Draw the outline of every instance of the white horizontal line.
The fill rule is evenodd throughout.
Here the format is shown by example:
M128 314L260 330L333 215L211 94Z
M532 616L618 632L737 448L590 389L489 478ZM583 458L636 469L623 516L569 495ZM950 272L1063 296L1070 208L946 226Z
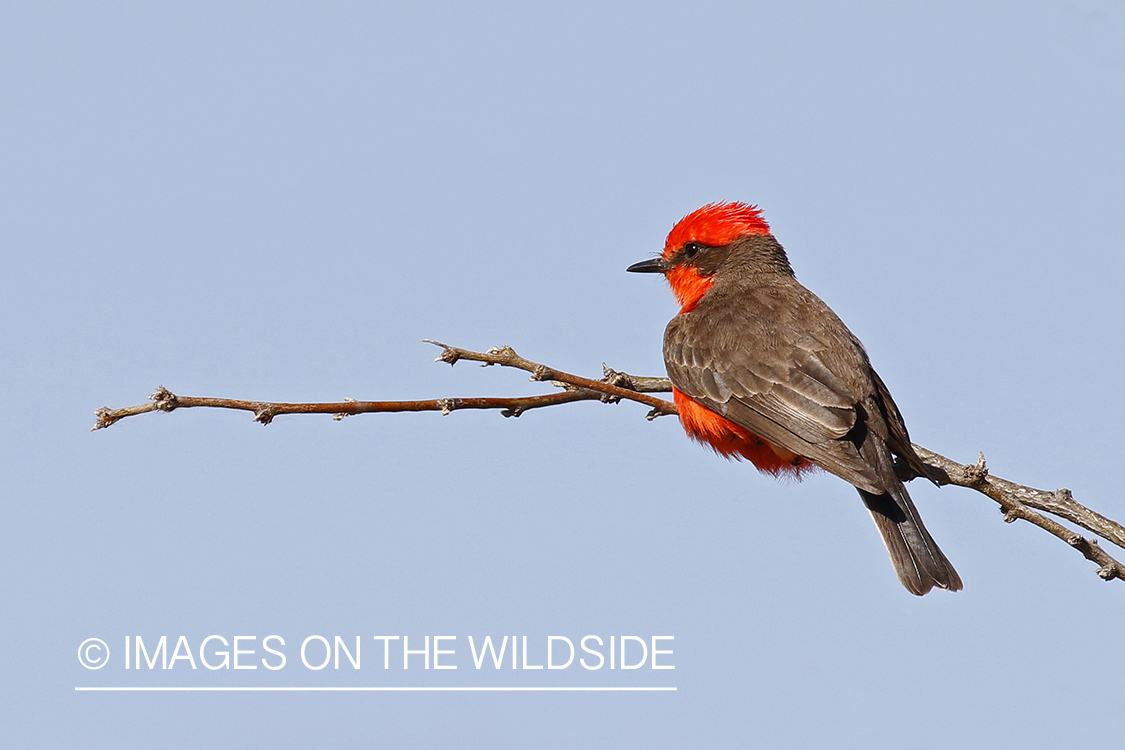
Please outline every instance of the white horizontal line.
M483 692L641 692L676 691L677 687L496 687L482 686L448 687L365 686L357 687L303 687L295 686L273 687L165 687L157 686L147 687L139 686L119 687L102 686L98 687L75 687L75 691L126 692L343 692L347 691L362 692L470 692L474 691Z

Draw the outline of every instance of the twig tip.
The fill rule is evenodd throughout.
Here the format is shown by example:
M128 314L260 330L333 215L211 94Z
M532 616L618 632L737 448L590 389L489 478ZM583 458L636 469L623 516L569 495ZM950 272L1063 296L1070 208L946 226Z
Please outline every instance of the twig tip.
M437 362L444 362L453 365L461 358L459 351L455 348L438 341L429 339L425 339L422 341L442 348L443 350L434 361Z
M96 421L95 425L90 428L91 432L109 427L122 417L114 414L108 407L102 407L95 410Z

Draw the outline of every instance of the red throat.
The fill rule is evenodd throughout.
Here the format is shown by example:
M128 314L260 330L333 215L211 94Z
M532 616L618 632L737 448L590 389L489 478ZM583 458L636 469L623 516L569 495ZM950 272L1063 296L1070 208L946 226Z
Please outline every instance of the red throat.
M666 272L665 276L673 292L681 306L681 313L691 311L714 282L714 278L710 276L703 276L694 268L686 266L678 266Z

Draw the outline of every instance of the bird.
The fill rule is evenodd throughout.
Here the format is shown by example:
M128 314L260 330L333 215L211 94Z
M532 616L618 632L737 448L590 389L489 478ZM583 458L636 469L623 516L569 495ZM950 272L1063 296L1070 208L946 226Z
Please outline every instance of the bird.
M911 444L906 425L886 385L872 367L865 348L828 305L797 281L787 256L757 206L731 201L710 203L685 216L671 229L661 255L629 266L627 271L663 274L681 308L664 330L663 354L681 424L688 436L727 458L746 459L766 474L799 478L818 467L852 484L858 491L883 540L899 580L910 593L920 596L935 588L961 590L962 580L925 527L901 477L933 477Z

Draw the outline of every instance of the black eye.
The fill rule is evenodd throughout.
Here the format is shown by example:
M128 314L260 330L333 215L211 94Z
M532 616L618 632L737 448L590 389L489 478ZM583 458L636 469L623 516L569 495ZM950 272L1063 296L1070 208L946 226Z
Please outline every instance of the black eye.
M687 261L693 259L703 248L702 244L695 242L690 242L684 245L683 254Z

